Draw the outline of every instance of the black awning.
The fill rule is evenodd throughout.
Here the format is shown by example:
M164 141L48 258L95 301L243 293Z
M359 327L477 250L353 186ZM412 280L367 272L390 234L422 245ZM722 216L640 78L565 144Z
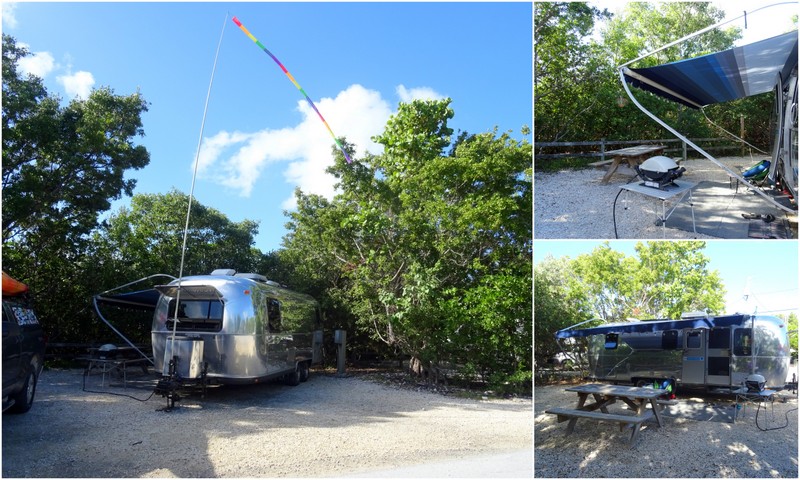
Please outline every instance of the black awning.
M792 69L798 65L798 31L793 31L775 37L720 52L647 68L624 69L625 78L628 83L668 99L693 108L698 108L711 104L729 101L768 92L774 89L778 75L785 81Z
M739 325L745 320L746 315L727 315L729 316L711 317L704 317L675 320L663 320L641 321L612 324L596 327L584 329L574 329L576 330L564 329L555 333L556 338L583 337L602 334L615 333L654 332L687 328L709 328Z
M97 302L100 304L127 308L131 308L147 310L154 310L160 296L159 292L152 288L146 290L110 295L96 295Z

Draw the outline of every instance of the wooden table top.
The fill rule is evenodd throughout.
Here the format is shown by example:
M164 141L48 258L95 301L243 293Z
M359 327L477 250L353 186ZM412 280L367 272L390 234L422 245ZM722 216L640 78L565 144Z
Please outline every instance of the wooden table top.
M665 146L655 145L640 145L638 146L630 147L614 150L606 151L605 154L607 155L624 157L626 156L635 157L661 151L665 149Z
M599 384L587 384L566 388L566 391L570 391L579 393L594 394L599 394L620 397L640 399L655 399L667 393L666 390L617 385Z

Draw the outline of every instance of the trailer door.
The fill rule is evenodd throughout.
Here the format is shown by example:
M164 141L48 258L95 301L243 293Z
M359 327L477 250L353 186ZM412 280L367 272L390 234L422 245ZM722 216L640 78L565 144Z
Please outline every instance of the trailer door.
M706 343L706 330L702 329L685 330L682 376L682 383L689 385L705 385L705 367L706 353L705 349Z
M715 385L726 386L730 385L731 374L730 370L731 354L731 329L727 327L723 328L714 328L710 330L708 334L707 375L706 379L708 385Z

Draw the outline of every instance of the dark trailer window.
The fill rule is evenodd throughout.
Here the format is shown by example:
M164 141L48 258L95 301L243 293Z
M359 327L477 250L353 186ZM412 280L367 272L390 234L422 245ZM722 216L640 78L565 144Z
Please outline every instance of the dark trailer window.
M177 331L202 331L217 332L222 329L223 311L223 303L219 300L181 300L178 310L178 317ZM176 299L171 299L169 306L167 325L168 330L173 330L173 320L175 317L175 311Z

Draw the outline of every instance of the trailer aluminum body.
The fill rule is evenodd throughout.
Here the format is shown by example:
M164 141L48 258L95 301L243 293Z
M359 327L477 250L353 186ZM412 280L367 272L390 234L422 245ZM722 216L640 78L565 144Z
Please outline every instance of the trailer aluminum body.
M640 321L605 325L593 328L577 329L567 328L556 333L556 338L585 337L588 341L588 358L590 377L600 380L638 385L667 380L671 381L677 386L739 388L750 374L758 374L764 377L768 387L783 388L789 371L790 351L786 322L773 316L728 315L674 320Z
M207 379L216 383L248 383L283 376L299 375L301 381L306 379L310 365L321 362L322 334L320 314L317 303L312 297L292 291L255 274L215 274L185 277L155 288L161 294L155 309L151 333L155 369L166 374L170 357L173 330L178 340L202 342L202 361L207 362ZM178 325L174 325L179 294L180 298L177 308ZM187 347L174 347L178 351Z

